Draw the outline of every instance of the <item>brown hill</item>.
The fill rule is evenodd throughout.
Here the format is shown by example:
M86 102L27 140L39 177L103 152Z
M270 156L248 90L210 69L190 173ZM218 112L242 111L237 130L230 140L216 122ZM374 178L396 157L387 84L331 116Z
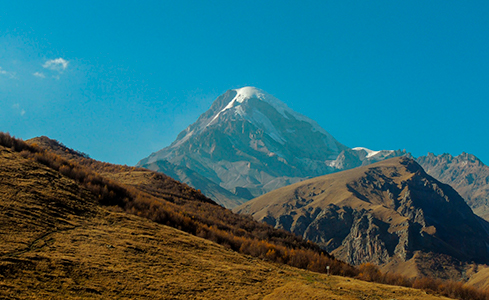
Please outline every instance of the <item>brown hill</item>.
M250 214L257 220L265 222L275 227L288 230L316 243L340 259L355 265L371 262L381 266L387 271L395 270L409 276L432 276L445 278L460 279L465 271L462 262L468 262L489 263L489 237L481 224L486 222L475 216L460 196L449 186L439 182L426 174L416 162L406 157L400 157L387 160L364 167L315 178L276 190L246 203L234 211L244 214Z
M429 152L428 155L417 158L417 162L425 169L427 173L442 182L450 185L461 195L476 214L488 221L489 221L489 167L485 165L478 158L471 154L463 153L455 157L449 154L435 155Z
M162 173L158 173L142 168L131 167L124 165L116 165L91 159L88 155L67 147L61 143L45 136L41 136L26 141L29 145L33 145L53 153L66 160L82 166L100 175L105 178L108 178L119 184L132 186L141 191L147 192L169 201L174 202L178 199L184 201L195 201L216 204L215 202L208 198L198 191Z
M181 166L169 166L170 162L161 161L148 165L148 169L123 166L100 162L92 159L86 154L67 147L61 143L45 136L29 139L27 142L32 145L37 145L42 148L55 153L68 160L74 160L78 163L86 166L95 171L111 177L119 177L116 174L131 172L137 169L140 173L141 177L135 181L141 183L144 181L147 186L154 185L155 182L148 182L148 174L155 174L150 169L155 169L162 170L158 185L165 181L164 190L170 190L171 186L175 188L191 185L192 186L205 186L207 189L200 192L211 196L215 202L226 207L235 206L237 203L242 204L245 200L237 196L215 184L213 182L191 170ZM133 182L125 180L125 183L133 184ZM172 178L179 178L182 182L177 181ZM191 189L186 188L187 191L196 191ZM158 165L152 167L153 164Z
M159 223L165 224L228 246L237 251L263 257L272 249L274 254L267 258L295 265L301 264L305 268L311 260L319 260L316 269L320 266L325 270L324 262L333 263L338 274L349 274L356 271L353 267L336 260L316 245L309 243L286 231L274 229L267 225L258 223L250 218L238 215L218 205L198 191L163 174L144 169L99 162L68 148L56 141L41 137L29 141L29 144L13 139L18 145L12 146L23 155L46 165L81 183L96 194L99 202L105 205L115 205L127 212L148 218ZM4 135L0 135L0 143ZM27 147L28 151L22 149Z
M121 212L121 206L100 206L100 197L92 189L29 157L27 153L0 146L0 237L0 299L63 299L74 298L107 299L111 298L126 299L274 299L294 298L309 299L359 299L363 298L390 299L395 295L396 299L443 299L418 290L376 284L335 276L328 276L297 269L239 254L228 248L141 217Z

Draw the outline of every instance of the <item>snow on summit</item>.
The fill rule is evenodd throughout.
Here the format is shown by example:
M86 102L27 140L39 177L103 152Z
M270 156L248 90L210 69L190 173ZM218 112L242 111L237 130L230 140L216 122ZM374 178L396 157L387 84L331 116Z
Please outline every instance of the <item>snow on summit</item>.
M237 89L233 89L236 93L235 97L220 111L207 123L206 127L215 123L220 114L230 109L235 109L235 113L245 118L252 118L247 114L250 114L239 107L240 105L245 103L248 99L258 99L270 105L285 118L289 119L291 116L297 120L306 122L312 125L312 130L313 132L317 131L329 137L329 134L313 120L301 114L296 112L290 108L283 102L272 95L258 88L249 86Z
M321 140L325 143L321 147L325 147L329 149L336 155L339 153L338 142L318 124L313 120L299 113L294 111L281 101L270 94L258 88L250 86L230 90L216 99L216 106L211 108L203 117L183 131L182 134L170 147L175 148L192 138L210 130L216 130L215 126L220 124L230 124L235 121L240 120L245 120L261 130L278 143L284 145L289 143L295 134L290 135L293 128L289 128L295 124L301 128L309 128L310 133L306 132L301 133L303 137L318 133L322 134ZM266 103L278 113L276 114L270 113L270 111L257 104L256 100ZM308 123L311 125L307 126L298 125L303 122ZM282 119L288 120L285 123Z
M238 106L247 100L252 98L261 100L271 105L279 112L285 117L288 118L283 111L292 111L285 104L276 98L262 90L255 87L247 86L249 87L244 87L239 89L235 89L237 95L212 119L214 120L221 113L227 110Z
M236 102L242 103L248 99L255 98L265 102L269 104L273 107L283 116L288 119L288 117L285 113L286 110L290 115L298 114L293 111L284 103L278 99L262 90L255 87L247 86L249 87L245 87L238 89L234 89L237 93L235 97L228 106L232 105Z
M279 112L285 117L288 118L285 113L284 114L285 109L290 110L285 104L271 95L262 90L255 87L249 86L233 90L236 91L236 96L220 111L216 114L206 126L212 125L219 116L223 112L230 109L235 108L237 113L242 116L245 114L238 106L246 101L246 100L254 98L265 102L271 105Z
M249 86L237 89L234 90L237 92L237 96L240 96L246 98L250 98L254 97L258 98L262 97L267 93L262 90L255 87Z

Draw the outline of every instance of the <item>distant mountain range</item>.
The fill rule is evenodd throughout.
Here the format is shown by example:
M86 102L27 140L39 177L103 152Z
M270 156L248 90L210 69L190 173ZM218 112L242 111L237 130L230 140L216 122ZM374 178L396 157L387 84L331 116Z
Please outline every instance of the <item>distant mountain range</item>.
M459 279L473 268L470 264L474 262L485 264L489 263L489 223L474 214L457 192L448 185L442 183L427 174L419 164L406 156L387 160L370 165L311 179L278 189L250 201L235 209L239 213L252 215L255 219L292 232L316 243L342 260L355 265L369 262L382 266L385 271L401 272L409 276L432 276Z
M349 148L339 142L311 119L294 111L278 99L262 90L252 87L245 87L240 89L230 90L217 98L209 110L202 114L197 121L182 131L171 145L140 161L138 166L165 173L200 190L207 196L212 198L219 203L230 208L278 188L306 179L368 164L388 158L403 155L405 151L374 151L364 148Z

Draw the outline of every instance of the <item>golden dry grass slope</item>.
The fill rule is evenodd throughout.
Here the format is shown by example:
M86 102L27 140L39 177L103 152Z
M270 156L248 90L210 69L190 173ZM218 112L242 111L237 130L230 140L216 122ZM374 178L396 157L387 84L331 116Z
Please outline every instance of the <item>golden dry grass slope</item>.
M341 277L324 275L266 262L252 257L241 255L217 244L143 218L98 205L91 193L72 180L5 147L0 148L0 299L7 299L242 299L443 299L418 290L369 283Z
M125 176L124 172L134 171L134 167L115 165L108 163L103 163L89 158L87 154L71 149L57 141L44 136L33 138L27 141L30 145L35 144L68 160L73 160L84 165L88 165L91 169L101 173L105 176L123 184L127 184L148 190L148 187L154 191L154 185L161 187L162 183L166 186L162 189L166 191L176 187L182 192L180 187L185 186L204 186L207 188L201 192L212 197L213 200L224 207L232 207L245 202L245 199L240 198L204 177L185 167L172 165L171 163L164 161L155 162L153 168L149 165L147 169L137 167L140 172L136 174L132 172L129 177ZM156 169L161 170L156 181L151 176L155 173L149 169ZM179 178L180 183L172 178ZM191 198L196 196L194 192Z

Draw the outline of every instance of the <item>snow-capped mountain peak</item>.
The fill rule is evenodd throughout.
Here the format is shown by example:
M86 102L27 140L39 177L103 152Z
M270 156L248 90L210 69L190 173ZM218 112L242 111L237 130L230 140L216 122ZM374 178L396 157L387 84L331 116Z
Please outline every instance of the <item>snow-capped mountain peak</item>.
M239 89L230 90L218 97L209 110L205 113L193 124L183 131L169 148L176 148L187 142L194 137L220 130L216 127L244 122L252 126L278 143L289 148L302 148L307 145L297 144L297 135L301 136L301 139L307 140L309 144L314 144L316 149L306 148L307 152L323 152L324 159L334 159L346 147L339 143L325 130L313 120L293 110L277 98L256 87L247 86ZM234 141L238 137L233 137ZM281 152L276 152L279 156ZM300 128L300 132L296 131Z
M187 167L204 175L229 190L239 187L249 188L254 196L270 190L280 183L269 183L276 178L290 178L283 181L292 182L304 177L328 173L331 169L325 161L334 160L346 147L337 141L314 121L303 115L294 111L277 98L258 88L250 86L227 91L216 99L209 110L202 114L197 121L182 131L170 146L157 152L140 162L140 165L166 160L174 164Z
M236 94L224 107L212 116L205 126L206 127L216 124L219 117L225 112L231 110L235 116L237 115L257 125L266 131L272 130L271 131L275 140L281 143L284 142L283 138L278 134L276 129L272 128L270 125L274 123L265 114L254 107L248 107L245 109L240 106L246 103L251 99L257 99L273 107L283 118L288 119L291 117L298 121L310 123L312 132L318 132L328 137L331 135L326 131L315 121L301 114L296 112L290 108L283 102L272 95L258 88L250 86L241 88L232 90Z
M260 100L269 104L277 110L280 114L286 118L289 118L285 113L286 110L290 114L294 113L287 105L273 96L269 94L262 90L255 87L247 86L249 87L244 87L239 89L235 89L236 93L237 93L235 97L228 106L236 103L242 103L247 100L252 98Z
M237 93L232 100L222 109L214 115L206 127L211 125L215 123L219 116L224 112L230 109L234 109L236 114L243 116L247 113L238 107L245 102L250 99L257 99L269 104L277 110L283 117L288 118L288 117L285 113L286 110L289 114L293 111L289 108L282 102L273 96L260 89L250 86L232 90Z
M197 188L209 191L195 174L204 177L230 192L249 197L255 197L279 187L296 182L308 177L317 176L360 165L366 162L377 161L379 157L391 156L391 151L352 150L339 142L318 124L313 120L293 110L277 98L256 87L247 86L242 88L227 91L215 100L208 111L204 112L195 122L182 131L171 145L140 161L138 165L158 169L166 162L196 173L192 176L188 172L180 175L181 179Z

